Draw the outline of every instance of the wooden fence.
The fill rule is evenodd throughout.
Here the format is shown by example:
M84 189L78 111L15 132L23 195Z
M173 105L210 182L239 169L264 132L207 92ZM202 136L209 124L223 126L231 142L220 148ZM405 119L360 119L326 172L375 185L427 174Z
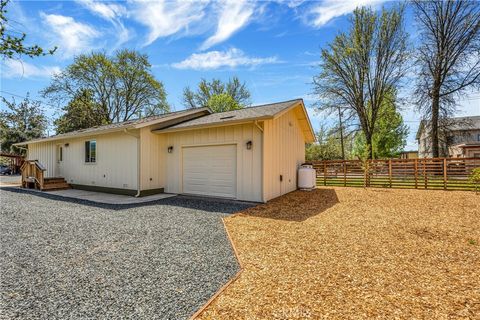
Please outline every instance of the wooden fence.
M474 185L469 181L469 177L473 169L480 167L480 158L427 158L423 159L404 159L370 160L365 164L360 160L343 160L315 161L312 163L317 173L317 185L332 186L344 186L402 188L434 189L455 190L474 190Z

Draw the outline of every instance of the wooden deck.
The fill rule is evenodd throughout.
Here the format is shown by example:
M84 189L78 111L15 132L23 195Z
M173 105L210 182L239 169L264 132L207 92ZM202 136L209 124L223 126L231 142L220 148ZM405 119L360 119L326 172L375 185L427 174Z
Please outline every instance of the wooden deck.
M46 170L44 166L37 160L26 160L21 167L21 171L22 175L21 184L23 188L33 188L38 189L43 191L69 189L70 185L67 183L63 177L44 177Z

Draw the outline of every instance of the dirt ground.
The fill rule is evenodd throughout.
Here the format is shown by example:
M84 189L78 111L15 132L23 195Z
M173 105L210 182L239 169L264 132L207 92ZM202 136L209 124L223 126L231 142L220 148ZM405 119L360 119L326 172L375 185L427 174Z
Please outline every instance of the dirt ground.
M410 318L444 319L451 318L480 319L480 195L471 192L347 188L321 188L311 192L297 191L262 205L247 210L225 219L226 225L238 252L243 270L238 279L228 286L199 317L203 319L327 319Z

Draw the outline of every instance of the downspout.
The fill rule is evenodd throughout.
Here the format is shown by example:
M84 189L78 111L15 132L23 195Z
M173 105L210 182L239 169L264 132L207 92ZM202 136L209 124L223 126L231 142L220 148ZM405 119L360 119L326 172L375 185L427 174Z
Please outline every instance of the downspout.
M134 197L139 197L141 192L140 183L140 167L141 161L140 139L140 135L136 135L130 132L129 132L127 128L125 128L124 131L124 133L131 136L136 138L137 140L137 192Z
M255 120L254 123L257 128L258 128L263 134L264 130L258 123L258 120ZM263 135L262 136L263 138Z
M260 130L261 134L262 147L261 150L261 183L262 197L262 201L265 202L265 192L264 188L265 184L264 179L264 152L265 148L264 143L264 129L259 125L258 120L255 120L254 123L255 126Z

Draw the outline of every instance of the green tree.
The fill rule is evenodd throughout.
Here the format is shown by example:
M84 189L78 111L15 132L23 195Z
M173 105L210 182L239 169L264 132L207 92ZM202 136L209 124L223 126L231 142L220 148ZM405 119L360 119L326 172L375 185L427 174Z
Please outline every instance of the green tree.
M77 93L87 89L91 94L93 101L100 106L100 110L108 123L126 121L140 114L146 116L161 114L170 110L166 98L166 94L163 84L155 79L151 71L151 66L148 60L148 56L134 51L125 49L116 52L112 58L102 52L80 55L75 58L73 63L60 73L53 76L51 84L42 91L44 97L49 99L53 103L63 105L75 99Z
M355 9L348 33L340 33L328 47L321 52L321 71L314 79L314 90L321 100L320 103L331 106L341 106L350 110L355 116L359 123L367 142L369 159L373 157L372 141L380 110L382 105L388 97L387 93L398 86L406 70L404 67L408 59L407 42L407 35L404 30L403 25L404 7L396 7L389 10L384 8L381 13L375 13L372 9L363 7Z
M82 90L76 94L74 98L68 104L68 105L62 108L63 114L54 121L54 125L56 129L56 133L59 134L106 124L108 121L105 117L101 109L101 106L93 101L93 96L91 92L87 90Z
M24 154L24 150L13 146L14 143L22 142L24 141L43 137L47 127L47 119L39 102L30 100L28 93L27 96L22 102L18 103L12 97L12 101L9 101L2 96L2 102L5 106L5 110L0 112L0 146L2 151Z
M46 51L38 45L26 46L24 43L26 38L26 34L12 29L11 23L7 17L7 11L6 7L10 0L0 0L0 55L4 58L14 58L23 55L31 57L41 56L54 53L57 48Z
M207 106L214 112L221 112L234 110L241 109L242 107L232 96L226 93L221 93L223 94L216 94L210 97L210 98L207 103Z
M306 161L319 160L329 160L342 159L349 156L350 152L351 139L349 135L342 137L340 135L340 131L335 127L329 130L322 124L317 132L316 130L316 135L317 141L306 146ZM344 145L342 150L342 140Z
M213 79L209 82L203 78L198 85L198 88L196 92L192 91L189 87L185 87L183 94L183 100L187 108L198 108L208 106L215 112L234 110L246 107L250 105L250 93L245 83L241 83L237 77L234 77L225 83L218 79Z
M402 115L398 112L393 99L388 99L382 106L379 112L377 123L372 139L373 158L386 158L397 157L406 145L406 140L409 132L408 127L404 124ZM358 132L354 141L354 155L360 158L368 151L367 142L363 133L364 132Z

